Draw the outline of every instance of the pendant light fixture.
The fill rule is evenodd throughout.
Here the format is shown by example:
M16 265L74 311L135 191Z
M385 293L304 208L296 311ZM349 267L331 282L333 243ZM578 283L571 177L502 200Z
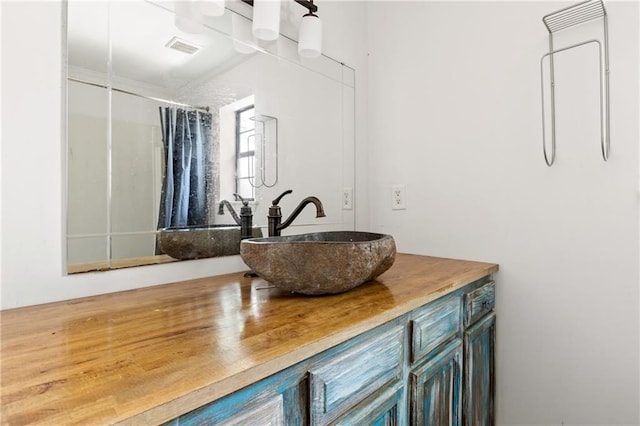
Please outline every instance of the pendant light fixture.
M314 58L319 57L322 51L322 23L319 17L312 12L309 12L303 16L299 27L298 50L298 54L303 57L310 58Z
M196 2L198 10L204 15L209 16L222 16L225 12L225 0L197 0Z
M279 36L280 18L280 0L254 0L253 3L254 8L253 13L253 22L252 29L253 33L258 39L268 41L276 40Z
M279 37L281 0L241 0L253 7L253 21L250 34L248 30L248 20L236 14L232 14L232 34L235 49L242 53L249 53L254 52L256 43L251 34L258 39L266 41L273 41ZM186 33L195 34L201 33L203 29L202 21L202 15L211 16L222 16L225 12L225 0L175 0L175 24L177 28ZM320 56L322 52L322 22L316 14L318 7L310 0L292 0L308 9L308 13L304 14L300 23L298 40L298 53L301 57L310 58L315 58Z

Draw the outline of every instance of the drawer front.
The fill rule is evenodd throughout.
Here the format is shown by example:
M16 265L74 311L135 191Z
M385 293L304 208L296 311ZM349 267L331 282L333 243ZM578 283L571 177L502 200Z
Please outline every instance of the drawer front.
M356 346L326 363L322 367L309 371L311 407L311 425L322 425L326 424L391 381L401 377L403 353L403 327L399 326Z
M280 425L284 424L284 412L283 399L282 395L276 395L265 403L257 404L255 406L237 414L218 424L221 426L234 426L257 425Z
M360 404L350 410L336 421L332 422L332 426L374 425L398 425L402 424L403 394L403 387L402 382L398 382L379 391Z
M495 303L495 283L492 281L477 289L465 294L464 297L464 324L466 328L494 309Z
M419 360L441 344L456 336L460 328L460 316L461 303L459 297L452 297L432 303L425 308L424 313L417 315L411 322L412 326L411 347L412 362Z
M245 394L239 399L237 394L213 402L166 422L161 426L194 426L207 425L228 426L263 425L285 425L285 408L283 394L272 395L258 394L246 399Z

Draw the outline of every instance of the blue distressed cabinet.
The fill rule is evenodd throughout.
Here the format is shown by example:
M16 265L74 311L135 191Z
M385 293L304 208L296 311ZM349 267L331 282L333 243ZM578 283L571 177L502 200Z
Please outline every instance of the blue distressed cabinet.
M464 297L465 303L464 320L465 324L464 341L465 360L464 367L464 388L463 397L464 413L463 422L465 426L487 425L494 425L495 365L495 351L496 317L493 309L495 302L495 283L489 283L473 291L466 293Z
M494 311L495 285L487 276L401 316L247 387L169 422L173 425L219 424L224 425L379 425L489 426L494 424L494 375L495 316Z

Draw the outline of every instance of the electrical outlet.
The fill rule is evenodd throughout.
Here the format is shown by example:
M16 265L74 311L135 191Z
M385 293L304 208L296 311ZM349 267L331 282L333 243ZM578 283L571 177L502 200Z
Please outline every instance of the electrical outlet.
M350 187L345 187L344 189L343 187L342 204L342 209L345 210L352 210L353 208L353 189Z
M402 210L406 209L406 194L405 185L393 185L392 188L392 210Z

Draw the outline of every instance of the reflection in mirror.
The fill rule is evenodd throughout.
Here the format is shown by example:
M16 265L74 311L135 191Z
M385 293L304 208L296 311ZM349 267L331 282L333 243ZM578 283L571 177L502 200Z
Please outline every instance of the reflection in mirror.
M313 194L322 200L327 217L317 220L313 211L303 211L286 233L354 229L354 210L342 207L342 193L354 185L354 70L325 56L315 59L298 59L296 43L282 36L275 42L255 45L244 36L234 40L230 35L251 24L246 17L228 10L222 17L206 17L200 34L186 34L175 28L172 2L155 3L146 1L108 2L87 2L70 0L68 4L67 209L67 261L69 273L165 262L176 260L162 252L158 239L160 229L174 227L232 229L235 234L239 228L227 207L219 214L219 204L226 199L239 215L241 205L239 196L249 200L254 226L266 232L268 206L286 188L294 192L280 202L286 218L302 198ZM222 255L237 253L211 250Z

